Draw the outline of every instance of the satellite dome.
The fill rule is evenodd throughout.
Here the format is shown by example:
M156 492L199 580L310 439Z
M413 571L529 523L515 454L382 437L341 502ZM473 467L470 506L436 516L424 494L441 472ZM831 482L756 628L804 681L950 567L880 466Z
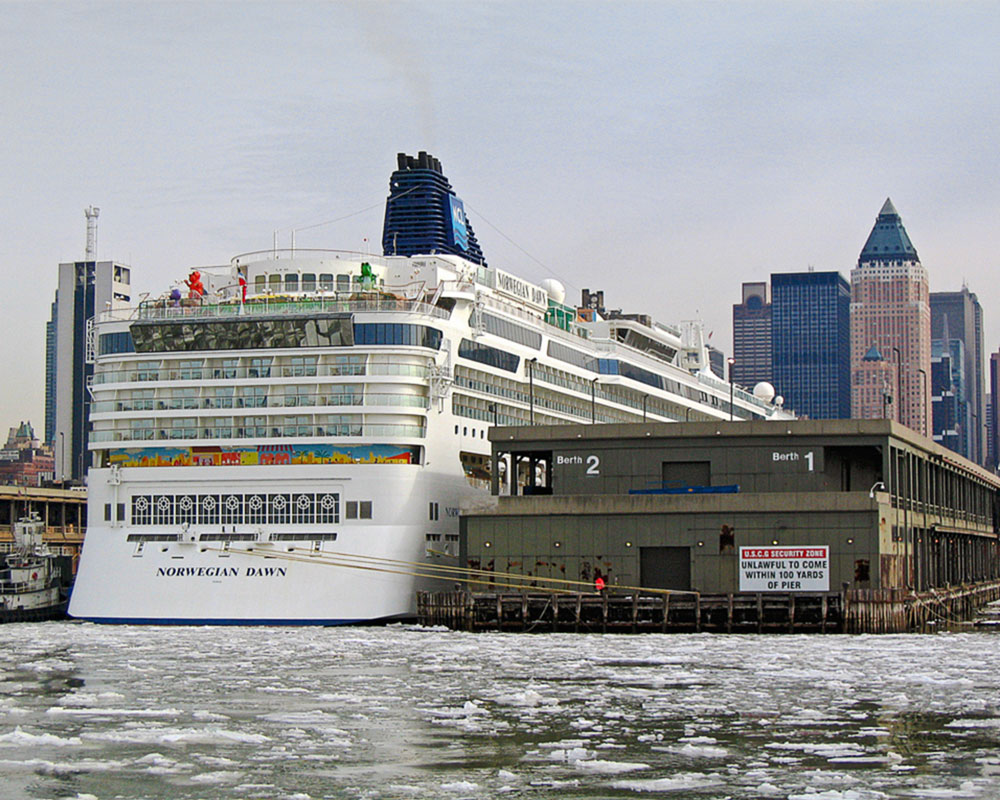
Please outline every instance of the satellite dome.
M565 288L561 282L553 278L547 278L541 282L541 286L552 300L557 303L562 304L565 299Z
M756 384L753 389L753 394L756 398L765 402L770 402L775 399L776 392L773 385L765 381L763 381Z

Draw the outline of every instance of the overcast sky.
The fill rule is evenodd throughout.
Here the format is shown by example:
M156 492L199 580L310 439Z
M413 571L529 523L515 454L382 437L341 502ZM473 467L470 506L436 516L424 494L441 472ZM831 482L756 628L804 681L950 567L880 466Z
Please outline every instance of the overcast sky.
M100 206L98 256L131 264L135 292L159 293L195 265L225 264L238 253L271 247L275 229L286 246L290 230L353 214L349 219L297 233L296 246L353 249L380 242L383 205L397 151L436 155L465 206L489 263L534 280L557 276L576 302L582 288L603 289L607 305L673 322L700 317L716 345L730 352L732 309L743 281L766 280L772 272L839 269L847 278L885 199L891 197L937 291L958 290L964 281L985 306L987 352L1000 346L1000 300L994 288L1000 259L1000 3L879 3L467 2L440 3L0 3L0 203L0 261L5 289L0 350L0 427L28 420L44 432L44 335L60 263L84 257L86 205Z

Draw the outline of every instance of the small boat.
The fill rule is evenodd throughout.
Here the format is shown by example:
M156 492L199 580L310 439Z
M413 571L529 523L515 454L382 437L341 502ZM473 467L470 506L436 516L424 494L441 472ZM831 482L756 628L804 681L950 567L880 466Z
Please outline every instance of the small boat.
M15 541L13 550L8 554L0 556L0 622L37 621L65 618L66 608L62 563L64 559L50 552L42 537L46 525L36 514L32 514L15 523Z

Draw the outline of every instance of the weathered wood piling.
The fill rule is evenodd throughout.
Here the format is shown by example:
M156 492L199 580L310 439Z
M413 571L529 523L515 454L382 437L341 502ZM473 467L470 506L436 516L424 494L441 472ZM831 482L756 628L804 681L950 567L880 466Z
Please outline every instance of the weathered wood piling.
M745 593L706 595L692 592L616 593L550 593L537 591L474 593L466 591L417 593L418 621L424 625L440 625L463 631L639 633L643 632L794 633L893 633L939 630L947 626L969 625L977 609L1000 598L1000 581L948 587L917 593L899 589L877 590L852 589L837 593Z

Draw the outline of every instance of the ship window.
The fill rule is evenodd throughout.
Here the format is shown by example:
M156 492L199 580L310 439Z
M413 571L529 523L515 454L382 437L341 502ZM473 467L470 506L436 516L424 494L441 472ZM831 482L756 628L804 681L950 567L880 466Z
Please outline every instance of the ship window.
M270 505L269 522L272 524L286 524L289 522L291 513L291 496L283 494L268 495L269 507Z
M313 273L303 273L301 285L302 291L307 292L315 291L316 287L316 275Z
M534 349L540 349L542 342L542 337L540 333L502 318L484 313L474 312L470 320L470 325L477 326L477 319L487 332L506 339L525 345Z
M221 499L221 522L223 525L228 524L239 524L243 522L243 499L242 495L230 494L232 495L223 495Z
M266 358L251 358L248 373L248 377L253 378L265 378L270 377L270 367L272 359L268 357Z
M101 334L99 337L99 355L105 355L119 353L123 353L134 352L135 349L131 333L127 331L107 334Z
M345 515L347 519L358 519L358 501L347 501L346 504Z
M299 284L298 275L296 274L290 273L285 275L284 283L285 291L288 292L297 292Z
M338 274L336 277L336 286L338 292L349 292L351 288L351 276L348 274Z
M359 504L359 517L362 519L372 519L372 501L361 501Z
M319 275L320 286L320 290L327 291L333 290L334 286L334 278L333 274L323 273Z
M219 524L219 500L217 496L213 495L202 495L198 497L197 510L198 524Z
M183 495L176 498L176 503L175 501L177 521L179 524L188 523L195 523L197 520L197 497L194 495Z
M163 495L152 497L152 524L157 525L169 525L174 523L174 500L173 496Z
M268 281L269 287L272 292L280 292L282 280L280 275L268 275Z
M293 497L292 504L292 522L299 524L312 524L316 522L315 505L315 496L311 494L298 494Z
M442 337L442 331L427 326L396 323L355 323L354 328L354 338L355 344L364 345L404 345L428 347L435 349L440 349Z
M125 521L125 503L118 503L116 508L117 514L117 521L121 522Z
M105 516L104 517L105 521L112 521L111 511L112 507L110 503L106 503L104 507L104 512Z
M459 356L511 372L516 372L520 362L520 357L483 344L466 339L462 339L459 346Z
M263 293L266 285L266 276L262 275L257 275L254 280L254 284L255 294L259 294Z
M133 525L147 525L151 523L151 514L152 508L150 496L134 496L132 499L132 511L131 516Z

